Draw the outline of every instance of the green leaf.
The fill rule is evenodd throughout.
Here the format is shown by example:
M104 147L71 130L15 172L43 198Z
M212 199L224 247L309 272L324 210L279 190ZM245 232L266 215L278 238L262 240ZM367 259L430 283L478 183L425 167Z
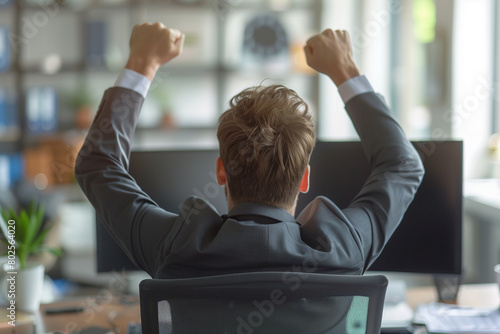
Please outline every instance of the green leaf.
M19 258L20 268L20 269L24 269L26 267L27 257L28 255L26 251L26 248L19 247L17 250L17 257Z
M13 212L12 219L16 220L15 221L16 231L16 240L19 241L25 242L27 231L29 224L29 220L27 215L25 211L23 209L18 216L14 213Z
M17 245L16 248L16 253L18 253L24 249L26 249L26 247L24 243L18 240L16 240Z
M32 244L35 238L40 231L42 224L43 215L43 211L37 210L35 200L30 205L29 210L27 214L28 218L28 226L26 235L25 240L26 245L28 248L28 253L30 253L32 248L33 248Z
M36 200L32 200L30 204L28 213L30 216L34 215L37 211L37 205Z
M47 251L54 255L59 257L63 255L64 253L62 249L60 248L47 248L46 251Z
M39 234L35 240L34 240L32 244L32 248L37 247L42 244L48 232L50 231L51 227L47 227L40 233Z
M43 252L48 252L56 256L62 256L63 254L63 250L60 248L54 248L43 245L40 245L34 249L32 253L33 254L35 254Z
M8 211L7 216L8 216L8 220L12 219L13 220L17 222L19 219L18 215L15 212L11 207Z
M39 206L37 211L36 214L36 219L39 223L39 230L42 224L44 215L44 208L41 206Z

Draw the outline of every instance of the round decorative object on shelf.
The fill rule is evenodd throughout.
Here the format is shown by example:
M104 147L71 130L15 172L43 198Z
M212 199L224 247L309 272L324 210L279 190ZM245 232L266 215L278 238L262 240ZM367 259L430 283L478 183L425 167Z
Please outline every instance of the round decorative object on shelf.
M62 66L62 60L60 55L56 53L52 53L44 57L41 62L39 67L41 72L47 74L53 75L60 71L60 70Z
M261 14L252 19L245 27L244 36L244 52L247 52L256 57L266 60L282 54L288 52L289 44L288 37L285 29L276 15L270 14Z

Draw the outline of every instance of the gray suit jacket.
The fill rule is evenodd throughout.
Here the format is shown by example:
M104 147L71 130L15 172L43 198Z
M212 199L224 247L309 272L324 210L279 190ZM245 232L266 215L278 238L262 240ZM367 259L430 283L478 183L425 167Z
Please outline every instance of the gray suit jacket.
M362 274L378 256L400 222L420 183L424 172L420 158L380 97L372 92L353 97L346 105L346 109L360 137L372 171L361 191L347 208L339 208L327 198L317 197L295 218L284 210L254 203L240 203L224 218L208 203L197 197L187 198L180 213L167 212L161 208L142 191L128 172L129 158L134 131L144 98L132 90L115 87L106 91L93 124L77 159L75 171L77 180L84 192L111 233L131 259L154 278L177 278L254 271L282 271L291 273L283 276L293 284L298 272Z

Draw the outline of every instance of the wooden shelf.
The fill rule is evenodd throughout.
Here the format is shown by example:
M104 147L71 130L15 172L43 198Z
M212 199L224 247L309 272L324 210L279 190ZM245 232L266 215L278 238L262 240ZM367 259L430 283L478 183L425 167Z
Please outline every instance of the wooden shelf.
M23 24L21 18L49 6L58 6L59 15L65 15L76 21L71 33L77 35L65 36L65 38L75 38L82 52L67 58L74 63L64 63L57 73L44 73L37 64L43 57L36 57L35 61L27 66L23 66L25 51L37 52L24 47L22 40L17 41L17 53L12 53L11 66L8 71L0 72L2 86L12 86L18 99L17 103L19 124L22 124L17 138L4 140L0 136L0 152L21 152L55 136L68 136L78 131L70 130L60 130L51 134L32 134L24 126L26 122L26 88L33 84L52 84L61 88L74 77L88 79L109 79L105 76L117 76L122 68L93 68L86 65L87 22L95 17L111 22L117 18L120 23L108 23L126 25L131 24L144 17L146 12L154 13L156 9L165 9L169 12L174 9L184 13L190 10L198 14L202 10L204 15L218 15L217 11L221 10L228 15L242 11L256 12L269 11L286 14L288 10L305 10L311 15L314 28L319 29L321 0L291 0L285 11L270 7L267 0L204 0L198 5L181 4L178 0L55 0L42 0L29 3L25 0L15 0L8 6L1 7L1 10L9 10L12 18L9 28L13 34L22 35ZM197 64L173 63L161 68L159 74L166 78L173 76L187 78L193 80L209 78L215 87L214 108L222 113L226 106L226 92L232 78L238 76L244 79L259 77L278 80L299 78L314 79L306 82L311 88L313 101L317 90L316 76L292 70L285 73L278 74L263 70L253 70L227 66L224 62L224 40L229 21L220 18L210 22L213 33L213 48L208 48L206 62L200 60ZM172 131L183 135L192 132L215 132L215 127L206 127L178 128ZM157 135L162 130L145 128L137 130L138 136ZM69 125L69 117L60 117L59 128ZM63 53L65 48L61 47L59 52ZM117 42L118 47L122 48L122 44ZM67 110L60 107L59 112ZM111 38L117 38L115 33ZM218 3L221 7L217 8Z
M48 3L38 4L27 3L21 0L15 0L20 2L20 8L23 10L39 10L44 7L57 5L59 10L75 12L79 12L91 10L108 9L118 9L122 8L127 9L133 7L156 6L168 7L174 9L210 9L217 10L216 1L208 0L201 1L199 4L183 4L175 0L171 1L159 0L124 0L120 1L98 0L92 0L82 1L77 6L74 1L66 0L52 1ZM291 3L283 8L278 7L274 7L265 1L245 0L234 1L226 0L225 2L221 0L216 0L220 2L219 10L231 11L236 10L256 10L261 11L264 9L269 11L282 12L288 10L297 10L295 9L311 10L315 6L315 1L291 1ZM13 8L12 4L3 8Z
M60 69L60 70L54 73L46 73L40 70L39 66L34 66L22 67L18 70L23 74L29 74L44 75L51 76L66 73L80 72L85 69L85 66L81 64L78 64L74 65L63 65Z
M139 6L157 5L166 6L177 9L182 8L197 9L202 9L213 8L213 1L209 0L209 1L206 0L199 4L187 5L189 4L182 4L176 1L154 0L129 0L115 1L103 0L92 0L80 1L77 5L74 1L68 0L62 0L58 1L53 1L42 4L27 3L24 1L20 1L22 10L39 10L44 7L51 6L58 6L59 10L75 12L79 12L91 10L97 10L118 9L122 8L127 9Z
M79 12L91 9L98 8L109 9L124 8L128 8L134 2L130 0L126 0L121 2L101 1L86 1L80 5L75 5L73 1L68 0L64 1L53 1L46 3L41 4L27 3L21 0L15 0L20 1L20 5L21 9L26 10L39 10L44 7L54 6L58 6L58 10L68 11L75 12Z

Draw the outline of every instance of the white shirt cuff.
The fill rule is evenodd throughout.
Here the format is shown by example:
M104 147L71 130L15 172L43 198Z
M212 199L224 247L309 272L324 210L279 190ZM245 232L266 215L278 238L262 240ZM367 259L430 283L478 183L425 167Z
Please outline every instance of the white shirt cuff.
M350 79L341 84L338 88L339 93L345 105L355 96L370 92L374 92L374 90L367 78L363 75L361 75Z
M139 74L139 73L129 69L124 69L120 74L115 82L114 87L120 87L129 89L135 91L140 94L145 98L150 87L151 83L149 79L143 75Z

